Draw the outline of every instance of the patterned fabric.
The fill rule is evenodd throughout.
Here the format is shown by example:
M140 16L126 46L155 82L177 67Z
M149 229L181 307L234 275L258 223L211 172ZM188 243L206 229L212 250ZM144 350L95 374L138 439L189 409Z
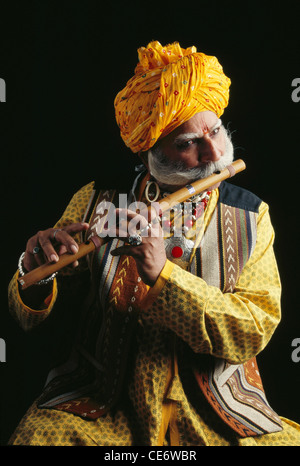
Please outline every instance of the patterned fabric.
M237 208L221 203L219 203L215 210L200 246L196 251L196 263L191 270L198 276L203 278L205 282L220 289L224 292L233 292L238 278L251 255L255 246L256 240L256 213ZM218 244L218 248L214 247Z
M268 404L263 388L255 357L243 364L237 366L225 364L227 362L220 360L216 361L216 366L214 370L206 373L198 371L195 371L196 378L206 398L213 408L222 419L226 423L242 437L254 436L282 430L282 424L279 417Z
M128 411L118 410L91 422L83 419L68 412L37 408L35 402L29 409L23 418L18 428L10 439L9 445L60 446L131 446L142 445L136 433L138 427L133 428ZM180 438L179 445L184 447L193 446L300 446L300 430L297 424L285 418L281 418L284 427L282 432L254 437L241 438L228 435L222 428L217 419L214 419L213 428L208 426L207 419L211 417L209 410L203 410L201 418L192 418L189 404L185 400L182 404L178 404L177 416L176 420ZM169 441L164 441L166 447Z
M163 47L159 42L155 41L138 50L139 62L135 70L135 74L128 82L125 88L119 92L115 99L115 114L122 138L127 146L135 153L140 151L144 152L151 148L160 137L164 137L172 131L197 113L208 109L220 117L228 104L230 80L224 75L223 70L216 57L198 53L195 46L185 49L181 48L177 42Z
M212 368L206 373L201 372L201 368L195 368L194 371L199 384L205 396L222 419L241 436L251 436L281 430L281 423L279 417L269 406L264 393L255 358L242 365L231 365L222 360L217 360L216 368ZM203 278L207 284L217 287L225 293L234 291L236 283L243 269L253 252L256 241L256 213L246 210L219 203L216 208L199 248L196 253L197 265L192 268L197 271L197 275ZM245 373L249 374L249 369L253 363L256 368L255 377L246 378ZM255 405L255 409L249 409L249 404Z
M262 203L257 218L257 241L253 252L237 281L234 293L223 293L219 288L209 285L202 279L173 265L170 276L164 277L148 294L143 317L156 324L167 328L176 334L192 348L195 353L210 354L218 358L224 359L233 364L239 364L245 362L261 351L266 346L278 324L281 316L280 303L281 289L280 280L272 246L274 238L274 234L270 221L267 204ZM217 192L213 194L205 214L205 230L213 217L217 202Z
M95 283L98 305L92 302L85 312L82 324L82 332L78 338L78 342L68 361L63 363L62 367L56 367L48 376L46 387L39 401L39 407L53 407L94 419L101 416L116 404L123 386L123 381L126 369L131 336L136 324L140 303L147 293L148 288L138 275L134 259L127 256L111 256L110 251L124 243L117 239L111 241L96 249L89 260L93 282ZM115 191L100 191L94 206L90 223L90 227L86 234L87 240L96 233L100 235L113 201L117 206L118 198ZM78 397L87 394L93 394L94 402L86 398L79 401ZM90 361L97 370L91 372L89 365Z
M280 283L272 248L273 234L266 205L261 203L257 217L257 241L252 254L237 281L234 293L225 293L201 279L168 261L156 284L147 295L135 333L133 344L135 357L134 366L129 368L127 387L120 402L114 411L92 421L87 421L70 413L51 409L38 409L34 403L22 420L11 439L10 444L30 445L158 445L164 404L165 400L173 400L175 409L169 423L169 432L176 426L178 444L182 446L208 445L215 446L238 445L300 445L300 427L291 421L281 418L283 426L282 432L255 437L241 438L220 419L201 395L194 375L186 366L186 362L205 354L226 360L231 364L240 364L250 359L263 349L272 335L280 319ZM72 219L68 214L68 220L74 222L81 221L94 188L91 183L74 197L67 211L73 214ZM14 277L10 286L11 294L11 312L23 322L29 314L17 294L12 291L18 287ZM205 229L210 224L218 201L218 190L213 192L205 214ZM170 373L170 356L176 347L178 360L178 373L171 378L166 394L166 382ZM38 323L37 319L24 325L27 330ZM86 399L73 400L79 406ZM45 318L45 311L38 315L41 321ZM168 431L164 443L170 443ZM94 400L89 400L92 412Z

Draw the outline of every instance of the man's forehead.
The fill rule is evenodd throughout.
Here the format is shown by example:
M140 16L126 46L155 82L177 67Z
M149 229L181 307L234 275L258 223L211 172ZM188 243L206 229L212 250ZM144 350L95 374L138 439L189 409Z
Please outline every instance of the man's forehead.
M166 145L174 143L176 139L185 139L190 136L194 137L202 137L206 133L212 131L213 129L221 124L221 120L217 116L216 114L210 111L204 111L196 114L191 118L173 130L170 134L163 138L158 141L158 142L162 148Z
M181 136L188 136L189 134L196 135L199 137L201 137L205 134L211 131L215 128L221 125L221 120L214 113L210 112L202 112L197 114L189 120L185 122L173 131L170 135L170 139L174 140Z

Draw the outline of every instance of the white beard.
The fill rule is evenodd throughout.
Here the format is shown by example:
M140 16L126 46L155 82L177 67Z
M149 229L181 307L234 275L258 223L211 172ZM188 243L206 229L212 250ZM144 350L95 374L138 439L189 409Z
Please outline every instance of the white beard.
M225 134L226 142L225 151L220 160L216 162L210 162L203 164L203 166L195 168L185 168L182 162L175 163L167 159L159 147L152 151L148 150L148 161L150 173L162 187L183 186L196 180L208 177L217 171L221 171L231 164L234 158L234 149L229 135L223 127Z

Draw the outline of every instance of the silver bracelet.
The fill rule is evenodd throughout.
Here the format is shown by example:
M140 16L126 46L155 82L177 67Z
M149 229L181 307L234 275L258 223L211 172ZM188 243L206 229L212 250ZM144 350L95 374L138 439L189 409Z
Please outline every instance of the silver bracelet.
M58 272L56 272L52 274L52 275L45 279L40 280L40 281L34 284L38 285L44 285L50 283L54 279ZM20 257L18 263L18 269L21 276L24 276L25 274L24 270L23 269L23 265L22 265L25 254L25 252L23 252Z

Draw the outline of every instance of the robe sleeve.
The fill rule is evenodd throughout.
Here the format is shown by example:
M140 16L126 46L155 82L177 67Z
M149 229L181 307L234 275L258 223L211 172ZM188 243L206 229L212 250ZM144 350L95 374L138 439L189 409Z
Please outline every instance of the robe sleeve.
M52 289L49 295L41 304L38 309L32 309L23 302L18 282L19 272L18 270L11 280L8 287L8 297L9 311L14 318L25 331L29 331L44 321L51 312L57 299L59 286L57 278L53 279ZM55 224L54 228L62 228L67 225L73 223L82 222L87 206L93 190L94 182L91 182L75 193L59 221ZM73 274L78 275L82 268L82 264L77 270L71 267L68 267L59 272L60 280L58 281L62 284L64 276L69 276ZM78 243L80 242L80 234L73 236Z
M184 270L168 261L155 285L149 292L143 303L142 316L154 324L166 327L187 343L195 353L202 353L225 359L232 364L240 364L257 355L268 343L280 320L281 314L280 302L281 296L281 284L273 248L274 232L270 219L268 205L263 202L260 207L257 219L257 240L253 253L244 268L236 284L234 292L223 293L219 288L209 285L202 279Z

